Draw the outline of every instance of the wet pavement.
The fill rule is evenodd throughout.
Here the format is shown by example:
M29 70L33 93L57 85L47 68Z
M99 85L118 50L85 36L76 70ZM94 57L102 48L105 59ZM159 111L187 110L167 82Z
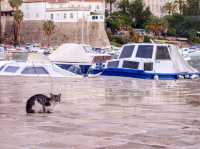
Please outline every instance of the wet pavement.
M200 148L200 80L161 81L129 79L129 78L108 77L100 78L85 78L73 79L69 78L63 79L39 78L5 77L0 77L1 90L0 91L0 126L1 130L0 137L0 145L1 149L196 149ZM39 114L27 115L25 112L25 103L28 98L34 94L40 93L49 94L50 92L57 93L62 93L62 103L56 106L53 114Z

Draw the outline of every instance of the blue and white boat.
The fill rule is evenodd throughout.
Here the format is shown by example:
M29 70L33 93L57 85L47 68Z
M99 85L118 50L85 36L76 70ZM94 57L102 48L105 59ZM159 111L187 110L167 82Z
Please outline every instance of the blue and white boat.
M64 44L63 44L56 50L51 54L49 56L49 60L54 63L58 65L60 67L66 70L71 71L78 74L87 74L88 70L91 66L92 64L97 63L105 63L106 61L111 59L112 57L111 55L104 53L100 53L91 49L93 48L89 45L83 44L70 43L66 43Z
M187 79L199 77L199 72L188 64L179 53L177 48L173 45L164 44L144 43L133 43L131 44L127 44L123 46L122 46L120 54L118 58L113 60L108 61L103 69L93 69L91 73L96 74L100 73L101 75L108 76L115 76L128 77L146 79L174 80L181 78L187 78Z

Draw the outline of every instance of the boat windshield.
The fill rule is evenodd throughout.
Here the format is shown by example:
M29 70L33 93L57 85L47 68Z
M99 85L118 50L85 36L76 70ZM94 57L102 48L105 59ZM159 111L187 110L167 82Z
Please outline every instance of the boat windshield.
M54 64L51 65L53 70L58 73L62 75L68 76L72 76L77 75L75 73L68 70L64 70L56 65Z
M20 67L16 66L9 66L3 71L6 72L13 73L17 72L17 69L18 71Z
M45 68L41 67L26 67L22 72L22 74L49 74L49 73Z
M136 57L141 58L152 58L153 50L153 46L151 45L141 45L137 47L139 48L138 49L137 52Z

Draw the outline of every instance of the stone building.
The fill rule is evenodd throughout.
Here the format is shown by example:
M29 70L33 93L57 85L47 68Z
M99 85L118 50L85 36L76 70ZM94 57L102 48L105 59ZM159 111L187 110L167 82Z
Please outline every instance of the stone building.
M23 10L24 16L24 20L28 21L31 20L51 20L55 22L76 22L82 19L86 21L93 22L104 22L105 9L105 5L103 0L44 0L24 0L24 2L21 7L22 12Z
M45 20L51 20L55 23L56 27L55 31L52 37L51 44L57 45L68 42L84 43L89 44L96 47L106 47L110 45L104 26L105 14L105 4L103 0L24 0L22 5L20 8L22 11L24 16L21 31L21 42L37 42L41 43L45 45L47 40L45 36L42 27ZM7 22L6 27L3 32L11 34L12 22Z
M162 17L166 15L166 12L163 11L163 7L166 3L170 1L171 0L144 0L144 4L148 7L149 7L151 11L153 14L154 15L158 17Z
M1 20L2 34L4 37L8 37L11 35L8 33L4 31L8 30L7 28L7 24L10 24L8 23L13 21L12 14L12 9L9 4L8 1L9 0L5 0L1 1ZM8 31L11 32L11 31L12 30Z

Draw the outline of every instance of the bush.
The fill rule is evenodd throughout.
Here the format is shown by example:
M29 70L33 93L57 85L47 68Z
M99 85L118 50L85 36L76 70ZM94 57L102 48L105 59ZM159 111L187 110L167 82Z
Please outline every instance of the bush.
M168 32L167 33L168 36L176 36L177 35L176 30L175 28L169 28Z
M196 37L192 39L193 44L194 43L198 43L199 44L200 42L200 38Z
M144 36L144 42L148 43L152 41L149 40L152 39L148 36Z
M119 36L113 35L111 41L122 45L126 43L124 39L123 40L122 36Z

